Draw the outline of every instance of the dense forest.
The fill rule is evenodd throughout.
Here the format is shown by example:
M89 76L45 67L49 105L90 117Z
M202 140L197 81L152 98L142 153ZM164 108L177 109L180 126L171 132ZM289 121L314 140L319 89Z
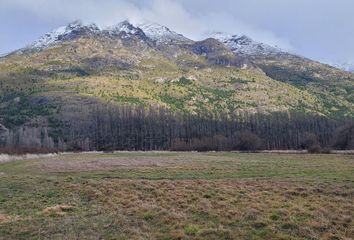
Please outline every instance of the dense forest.
M147 108L128 105L116 106L118 105L103 105L83 106L75 113L64 113L56 123L55 127L44 128L29 126L8 130L3 127L1 142L3 148L51 149L71 151L80 151L99 150L103 151L124 150L140 150L147 151L151 150L198 151L225 151L236 150L251 151L264 149L271 150L306 149L316 152L332 149L354 149L354 123L352 119L332 119L317 115L301 113L290 113L278 112L270 114L260 114L240 113L233 115L195 115L172 112L162 108Z

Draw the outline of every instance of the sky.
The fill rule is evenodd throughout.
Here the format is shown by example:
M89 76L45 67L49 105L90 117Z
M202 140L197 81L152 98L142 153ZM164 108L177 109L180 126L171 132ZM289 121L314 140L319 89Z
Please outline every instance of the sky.
M0 0L0 54L4 54L28 45L45 33L76 20L81 20L86 23L95 23L102 27L115 24L126 19L133 23L154 22L164 25L195 40L200 40L206 37L208 32L219 31L235 34L245 34L258 41L277 46L295 53L317 60L325 62L354 62L354 0L219 0L215 1L211 0Z

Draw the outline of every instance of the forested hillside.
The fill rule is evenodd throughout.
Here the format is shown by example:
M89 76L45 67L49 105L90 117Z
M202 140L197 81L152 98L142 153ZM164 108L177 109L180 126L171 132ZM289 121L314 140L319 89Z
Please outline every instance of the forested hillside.
M126 21L107 29L100 29L94 25L86 25L76 22L48 34L30 46L0 58L0 123L3 127L1 142L2 146L72 150L234 150L324 148L334 147L344 149L353 148L354 84L354 75L308 59L256 44L247 39L222 39L209 38L203 41L195 42L162 26L154 25L136 27ZM240 40L249 44L246 51L240 51ZM250 51L253 46L258 51Z

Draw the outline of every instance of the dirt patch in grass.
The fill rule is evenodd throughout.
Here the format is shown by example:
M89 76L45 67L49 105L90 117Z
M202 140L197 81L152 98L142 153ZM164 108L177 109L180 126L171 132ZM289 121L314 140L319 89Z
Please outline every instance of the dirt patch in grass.
M9 222L12 218L10 216L2 214L0 214L0 223L2 223Z
M14 221L19 220L19 217L16 217L3 214L0 214L0 224L2 224L9 223Z
M44 215L53 216L64 216L65 214L74 210L74 206L68 205L58 205L54 206L45 208L42 212Z

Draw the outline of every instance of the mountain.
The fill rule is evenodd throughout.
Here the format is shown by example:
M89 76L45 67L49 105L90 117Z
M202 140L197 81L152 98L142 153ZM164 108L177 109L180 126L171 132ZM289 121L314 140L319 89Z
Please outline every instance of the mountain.
M101 31L100 30L95 24L88 25L84 25L79 21L75 21L66 26L59 27L59 28L53 31L46 34L38 40L31 44L28 48L38 49L42 49L74 38L77 37L81 36L85 34L97 34Z
M91 37L95 38L104 37L115 37L128 39L134 36L140 36L144 41L149 40L145 34L141 29L134 26L127 21L122 22L116 25L111 26L101 29L95 24L90 24L86 25L79 21L74 21L66 26L62 26L55 30L46 34L32 44L25 48L20 51L36 50L40 50L76 39L84 37Z
M320 98L321 103L332 110L337 109L333 115L344 114L347 110L352 111L354 101L353 88L353 74L334 67L329 65L318 62L299 55L293 54L278 48L270 46L266 44L258 42L246 36L233 35L221 33L215 33L211 35L225 44L230 50L247 58L264 72L268 77L291 85L299 89L305 90L313 96Z
M349 72L354 73L354 62L339 62L335 63L330 63L328 64L339 69Z
M166 27L156 23L146 23L142 24L138 24L137 26L144 31L145 34L151 39L157 42L157 43L164 44L174 43L179 44L177 43L184 44L188 44L193 42L192 40L187 38L181 34L179 34L173 31Z
M275 47L259 42L256 41L247 36L243 35L235 35L219 32L215 32L209 36L218 40L224 44L232 51L237 54L243 55L246 56L257 56L262 55L266 56L277 55L285 54L287 52L285 52L279 48Z
M46 34L29 46L14 52L0 59L0 122L9 128L26 124L52 126L63 120L83 112L82 106L113 104L121 105L148 106L166 108L172 111L193 114L224 114L228 115L249 113L300 112L331 117L345 116L354 117L354 75L327 65L281 50L253 40L247 36L229 35L217 33L202 41L194 41L163 26L156 24L143 24L136 26L126 21L102 29L94 24L84 24L77 21Z

